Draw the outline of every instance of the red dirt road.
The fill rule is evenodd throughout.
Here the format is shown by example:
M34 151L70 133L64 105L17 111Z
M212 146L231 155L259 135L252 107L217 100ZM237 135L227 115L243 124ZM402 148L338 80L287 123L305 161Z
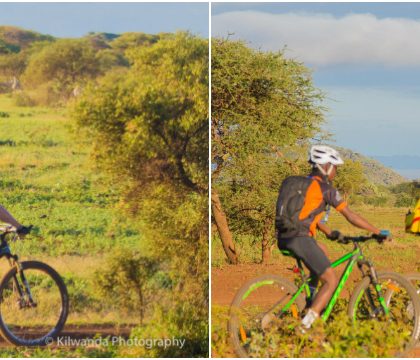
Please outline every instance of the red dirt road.
M116 336L124 338L128 338L130 334L132 327L128 326L124 326L100 325L67 325L64 329L58 336L62 338L75 339L92 339L98 335L103 338L110 336ZM15 347L8 343L4 338L0 336L0 348L11 347ZM54 343L50 347L57 347ZM72 348L72 346L68 346L67 348Z

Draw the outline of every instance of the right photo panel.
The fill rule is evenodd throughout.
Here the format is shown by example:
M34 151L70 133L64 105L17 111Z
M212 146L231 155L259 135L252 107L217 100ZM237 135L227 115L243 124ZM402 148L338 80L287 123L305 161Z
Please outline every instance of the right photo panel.
M312 357L419 357L420 313L420 98L420 46L416 40L420 37L420 3L216 3L211 6L211 290L211 357Z

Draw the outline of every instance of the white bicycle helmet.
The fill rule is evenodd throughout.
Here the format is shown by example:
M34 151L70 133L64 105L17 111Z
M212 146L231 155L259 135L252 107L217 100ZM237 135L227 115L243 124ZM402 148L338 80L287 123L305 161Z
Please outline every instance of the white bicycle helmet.
M333 165L340 165L345 164L339 153L334 149L328 146L324 145L315 145L311 147L309 157L309 161L313 166L318 168L324 175L329 175L333 169ZM324 165L329 163L331 165L326 172L320 165Z

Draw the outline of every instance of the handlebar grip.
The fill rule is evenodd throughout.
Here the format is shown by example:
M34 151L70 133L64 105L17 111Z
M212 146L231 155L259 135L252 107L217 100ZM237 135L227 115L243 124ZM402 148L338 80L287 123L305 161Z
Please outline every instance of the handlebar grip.
M373 234L372 237L373 238L379 243L383 243L389 235L381 234Z

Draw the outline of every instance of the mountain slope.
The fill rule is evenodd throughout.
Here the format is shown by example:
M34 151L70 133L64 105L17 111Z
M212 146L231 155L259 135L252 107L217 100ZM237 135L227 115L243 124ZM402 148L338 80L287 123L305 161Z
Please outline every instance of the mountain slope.
M393 170L387 167L377 160L371 158L363 155L359 153L354 152L350 149L340 148L339 150L345 159L349 159L361 162L364 168L364 172L368 180L373 183L377 185L383 185L387 186L391 185L395 185L400 183L409 181L409 180L400 175Z
M3 53L17 52L28 47L33 43L39 41L53 41L54 37L53 36L41 34L36 32L27 30L12 26L0 26L0 54Z

